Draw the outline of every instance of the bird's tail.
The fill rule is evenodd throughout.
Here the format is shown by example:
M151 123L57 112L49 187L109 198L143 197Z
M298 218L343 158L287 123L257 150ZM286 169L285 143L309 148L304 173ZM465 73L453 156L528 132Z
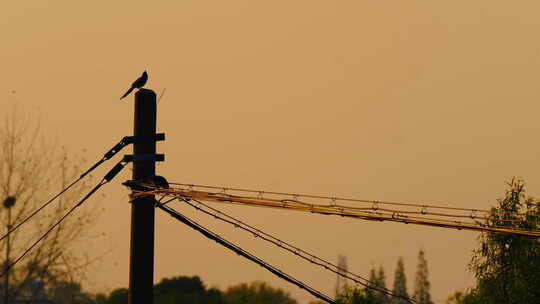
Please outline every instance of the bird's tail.
M128 95L133 91L134 87L132 87L119 99L122 99L126 97Z

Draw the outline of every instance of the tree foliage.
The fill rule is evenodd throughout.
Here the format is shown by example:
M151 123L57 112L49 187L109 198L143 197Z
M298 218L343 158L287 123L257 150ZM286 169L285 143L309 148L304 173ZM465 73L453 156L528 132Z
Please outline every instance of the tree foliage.
M481 299L483 303L536 303L540 297L540 244L538 239L530 237L489 233L484 233L479 237L480 247L474 251L470 266L477 279L477 287L470 293L475 297ZM508 188L503 199L498 199L498 206L491 209L490 216L490 224L509 228L530 229L540 229L540 201L525 195L525 184L523 180L513 178L508 184Z
M461 291L457 291L452 295L448 297L447 304L482 304L485 302L475 293L477 292L473 289L474 290Z
M224 298L227 304L243 304L247 303L254 304L297 304L296 300L290 297L289 293L272 287L263 282L256 281L249 284L244 283L230 287L224 292Z
M374 304L378 303L375 298L373 293L366 288L361 288L349 287L336 297L336 302L339 304Z
M394 278L393 291L394 295L409 298L406 284L406 278L404 268L404 263L402 258L400 257L398 260ZM400 298L393 298L392 303L397 304L406 304L407 300Z
M415 288L413 297L417 302L419 304L432 304L430 293L429 288L430 290L430 284L428 278L428 273L427 262L424 251L420 250L418 257L418 261L415 282Z
M386 277L384 269L382 266L380 266L377 274L375 287L376 287L381 290L386 290ZM375 291L374 290L373 295L375 299L375 303L387 303L389 300L388 295L384 293L379 291Z
M165 278L159 283L154 286L154 303L159 304L193 303L194 304L224 304L225 302L220 291L213 288L207 289L198 276L188 277L181 276L169 279Z
M371 268L369 280L371 282L370 287L358 288L357 287L347 288L340 294L336 298L336 302L340 304L385 304L390 302L390 298L384 293L375 289L386 289L386 277L385 272L382 266L377 270L375 268Z
M274 288L263 282L244 283L230 287L224 292L214 288L207 288L199 277L178 276L170 279L166 278L154 285L153 296L153 302L156 304L177 304L181 303L200 304L268 304L272 303L279 304L296 304L297 302L286 292L278 288ZM102 304L127 304L128 300L128 290L124 288L120 288L111 292L107 298L101 295L93 296L95 303Z
M127 304L128 302L128 289L124 288L119 288L114 290L113 290L105 300L104 300L102 304Z
M48 297L53 303L64 304L92 304L96 302L94 296L86 293L82 289L79 283L63 281L59 281L52 286L48 288Z
M165 278L153 286L153 302L156 304L169 304L186 303L201 304L205 303L212 304L225 304L224 300L220 291L214 288L207 289L201 280L198 276L189 277L185 276L177 276L179 277ZM100 304L128 304L128 289L124 288L120 288L111 292L105 299L101 300Z

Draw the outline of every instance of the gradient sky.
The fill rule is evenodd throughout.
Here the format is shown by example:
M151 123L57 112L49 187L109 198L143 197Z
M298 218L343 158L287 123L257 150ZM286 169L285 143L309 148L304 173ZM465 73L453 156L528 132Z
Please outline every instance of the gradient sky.
M539 149L540 76L539 1L281 1L55 1L11 1L0 4L0 57L3 78L0 84L2 105L18 103L21 108L40 111L44 130L76 154L84 149L89 160L97 159L122 136L132 134L132 99L117 100L130 84L146 68L150 76L147 87L165 93L158 108L158 130L166 133L167 141L158 144L158 151L166 154L166 160L157 170L171 181L396 201L425 202L472 208L487 208L504 194L505 182L515 176L526 179L529 194L540 197ZM350 270L367 276L371 267L385 266L390 287L398 256L403 256L411 294L418 250L426 250L433 298L440 304L453 291L471 286L474 280L466 268L479 233L390 223L379 223L248 207L220 208L325 258L336 260L339 253L348 256ZM198 275L210 286L224 287L241 282L263 280L288 290L303 304L312 297L158 213L156 235L155 281L176 275ZM103 255L101 262L92 267L86 287L95 292L127 286L130 212L126 189L119 184L131 176L128 169L102 191L107 197L92 201L105 209L92 233L106 233L87 244L90 254ZM185 212L317 288L332 294L336 278L203 216L184 208ZM95 174L99 177L108 170L106 165Z

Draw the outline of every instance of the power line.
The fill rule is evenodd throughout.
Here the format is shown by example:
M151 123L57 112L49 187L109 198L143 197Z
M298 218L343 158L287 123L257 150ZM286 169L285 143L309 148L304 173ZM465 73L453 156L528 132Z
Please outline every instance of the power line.
M427 207L437 209L458 210L462 211L466 211L489 212L489 210L462 208L451 207L412 203L399 202L381 201L377 200L359 199L338 197L332 196L325 196L306 194L292 193L257 190L238 188L225 187L204 185L195 184L175 183L170 182L169 184L194 188L194 187L201 188L214 189L219 190L223 192L230 191L234 191L254 193L260 196L267 194L272 195L276 195L296 197L298 198L302 197L309 198L330 200L339 201L343 201L367 203L374 203L384 205L390 205L414 207Z
M54 224L44 233L29 247L12 263L10 263L0 275L1 278L5 275L20 261L39 243L46 238L49 233L53 230L73 212L77 208L80 206L92 195L101 187L111 181L125 166L125 162L121 161L116 165L115 165L95 187L90 191L76 204L67 212Z
M379 287L373 282L321 258L273 236L244 222L216 209L209 206L197 200L193 200L201 206L213 211L213 213L205 210L191 203L186 199L180 199L197 210L222 221L248 232L261 239L271 243L280 248L286 250L299 257L313 264L317 265L338 275L365 287L382 293L392 297L404 299L410 303L414 303L414 300L407 297L397 295L388 289ZM232 220L228 220L218 215L220 214Z
M269 271L279 277L305 290L317 298L326 302L336 304L334 300L304 283L289 275L252 254L238 246L232 243L213 232L205 228L199 224L181 214L177 211L167 206L156 204L156 207L164 211L176 219L202 234L206 237L212 240L243 257L248 259Z
M37 209L33 211L30 215L25 218L6 233L1 237L0 238L0 242L4 239L19 228L21 226L29 220L43 209L51 203L57 198L72 187L73 186L79 182L83 177L81 176L53 197L48 201L42 205Z
M483 209L467 208L462 208L429 204L425 204L402 202L394 202L378 200L347 198L332 196L326 196L307 194L280 192L248 189L206 185L179 183L169 183L172 185L183 186L191 189L196 188L202 188L219 190L223 193L230 191L253 193L257 195L257 197L263 197L263 195L275 195L293 197L297 199L301 197L305 198L329 200L333 202L340 201L346 202L367 203L376 206L385 205L420 208L422 214L432 209L450 210L467 212L469 213L466 217L474 216L474 217L479 218L479 214L488 214L515 215L517 214L503 211L496 211ZM517 213L518 216L540 216L538 215L530 215L522 213Z
M466 216L462 213L450 213L448 207L446 213L431 212L425 205L414 205L423 207L419 210L414 210L407 206L399 208L381 208L378 201L370 201L370 206L364 207L350 206L338 203L341 198L333 198L325 203L313 198L314 202L300 201L302 195L273 192L274 196L264 195L270 193L261 191L257 196L246 196L234 191L241 191L236 189L224 188L219 192L208 192L194 189L198 186L188 184L188 187L166 188L157 189L154 185L149 185L146 190L141 190L140 195L153 194L190 199L194 199L221 203L274 208L291 210L330 215L334 215L374 221L388 221L406 223L464 230L468 230L527 236L540 237L540 230L525 229L512 225L501 225L505 220L494 216L488 217L482 217L473 212ZM343 199L347 201L361 201L352 199ZM522 221L518 219L509 219L515 221ZM233 190L234 194L228 193ZM320 198L319 196L310 196Z
M64 193L80 181L104 162L108 160L118 153L121 149L132 142L132 137L124 137L106 153L105 153L103 157L83 173L79 177L53 197L43 204L20 222L12 228L0 238L0 242L33 217L63 194Z

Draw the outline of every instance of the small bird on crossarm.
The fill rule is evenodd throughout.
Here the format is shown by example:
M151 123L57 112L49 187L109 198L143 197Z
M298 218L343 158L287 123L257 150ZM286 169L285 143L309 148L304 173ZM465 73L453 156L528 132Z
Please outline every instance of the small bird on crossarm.
M146 83L148 79L148 75L146 71L144 71L140 77L132 83L131 87L127 91L120 99L122 99L124 98L132 92L135 88L139 89L143 87Z

